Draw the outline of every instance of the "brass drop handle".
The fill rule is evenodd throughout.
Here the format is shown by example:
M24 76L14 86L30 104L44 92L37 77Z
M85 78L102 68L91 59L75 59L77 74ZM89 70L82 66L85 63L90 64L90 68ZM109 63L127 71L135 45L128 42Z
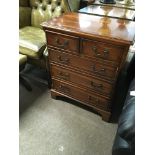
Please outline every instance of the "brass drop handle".
M93 46L92 49L93 53L94 51L95 56L100 58L107 59L109 55L109 50L105 48L103 51L103 54L99 53L96 46Z
M65 40L63 44L61 44L59 38L55 38L55 42L57 46L61 48L65 48L65 46L67 46L69 44L69 40Z
M108 49L104 49L103 53L103 57L106 58L109 56L109 50Z
M99 105L103 107L107 110L111 110L109 109L111 108L108 101L106 104L102 104L104 103L99 99L91 96L88 96L88 98L89 102L95 105L99 106Z
M68 88L68 87L63 85L59 85L60 92L61 91L63 91L65 93L70 93L70 88Z
M61 63L68 64L70 60L69 58L62 58L62 56L58 56L58 59Z
M98 74L102 74L100 75L104 74L105 76L106 70L107 69L102 68L99 70L96 69L95 65L93 65L92 68L93 72L97 73Z
M101 57L101 55L102 54L98 53L96 46L93 46L92 49L96 57Z
M103 89L103 84L99 84L95 83L92 81L91 82L91 86L96 89Z
M100 102L100 100L94 97L90 96L88 96L89 103L90 102L95 104L99 104Z
M69 80L69 76L70 78L69 73L65 73L61 71L58 72L59 76L60 79Z

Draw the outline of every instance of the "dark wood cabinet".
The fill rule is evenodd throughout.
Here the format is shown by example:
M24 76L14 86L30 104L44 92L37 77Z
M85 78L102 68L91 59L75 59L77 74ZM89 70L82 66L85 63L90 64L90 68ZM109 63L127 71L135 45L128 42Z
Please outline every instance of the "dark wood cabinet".
M109 121L111 114L111 108L114 103L113 98L115 91L115 87L118 75L125 62L129 47L132 43L134 39L134 22L130 21L126 22L126 21L121 22L124 24L120 29L120 20L118 23L117 19L111 18L108 26L111 32L110 34L106 35L100 33L103 23L99 21L105 20L105 18L89 15L77 13L69 13L54 19L47 22L42 23L43 28L46 33L47 42L52 83L51 95L54 97L59 96L65 96L80 102L94 109L102 115L103 120Z

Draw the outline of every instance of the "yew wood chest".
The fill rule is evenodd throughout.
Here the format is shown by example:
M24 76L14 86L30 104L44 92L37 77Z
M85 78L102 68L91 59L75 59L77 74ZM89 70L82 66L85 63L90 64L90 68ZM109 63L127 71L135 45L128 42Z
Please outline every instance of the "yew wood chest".
M115 18L102 17L78 13L68 13L53 19L46 22L42 23L43 28L46 34L47 44L49 56L49 60L52 83L51 96L53 97L60 96L64 96L73 99L82 103L94 109L102 115L103 120L108 121L111 115L111 109L113 102L113 98L115 91L115 87L118 75L124 65L128 50L134 39L134 22L126 20L114 19Z

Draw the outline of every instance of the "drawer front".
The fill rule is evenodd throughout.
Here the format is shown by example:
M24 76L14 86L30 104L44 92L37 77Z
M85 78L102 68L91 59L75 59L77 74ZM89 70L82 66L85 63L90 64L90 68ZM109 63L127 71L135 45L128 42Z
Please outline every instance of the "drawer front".
M88 40L84 40L83 38L82 43L82 53L84 53L86 55L90 57L94 57L102 61L105 60L114 62L119 64L120 60L121 62L122 53L123 55L122 49L121 47L115 46L114 45L101 42L92 41Z
M107 79L112 79L113 81L116 77L117 73L117 68L113 67L110 67L97 62L93 61L89 59L85 59L74 55L67 54L63 52L54 50L49 50L49 58L51 62L58 63L62 65L66 65L66 66L75 68L85 71L89 72L89 74L93 74L91 75L96 76Z
M105 95L109 97L111 96L113 88L112 85L105 81L92 78L93 77L88 77L88 76L77 73L76 73L65 68L59 67L61 66L57 67L56 65L52 65L51 69L52 77L52 78L56 79L63 80L74 83L74 84L87 87L88 88L92 91L93 91L98 94Z
M47 34L46 33L47 39L47 44L55 47L67 50L74 52L79 53L79 38L77 37L73 37L68 35L58 34L59 33L46 32Z
M109 102L110 101L104 98L98 97L97 97L91 94L85 92L87 91L80 89L79 88L72 85L55 80L53 80L53 82L52 89L58 92L62 93L82 102L87 104L90 105L94 106L94 107L109 111L110 109Z

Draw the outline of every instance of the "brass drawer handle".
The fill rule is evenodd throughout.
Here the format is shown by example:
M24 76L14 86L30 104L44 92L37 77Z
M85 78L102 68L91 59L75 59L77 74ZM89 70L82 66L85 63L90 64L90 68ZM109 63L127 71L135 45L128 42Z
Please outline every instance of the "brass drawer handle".
M61 63L68 64L70 60L69 58L62 58L62 56L58 56L58 59Z
M88 96L88 98L89 102L97 106L101 106L107 110L111 109L110 108L108 101L107 104L103 104L103 103L100 99L90 96Z
M103 84L99 84L95 83L92 81L91 82L91 86L95 89L99 89L103 90Z
M59 70L58 75L59 73L58 78L66 80L69 80L70 75L68 74L70 73L65 73L61 71L60 72Z
M63 93L68 93L69 95L70 91L70 87L69 89L68 87L63 85L59 85L59 90L65 92Z
M92 49L93 53L94 51L95 56L100 58L107 59L109 55L109 50L108 49L104 49L103 52L103 54L101 54L97 51L97 47L95 46L93 46Z
M105 75L106 73L106 69L102 68L99 70L96 69L95 65L93 65L92 68L93 72L94 72L101 75Z
M94 97L90 96L88 96L89 103L90 102L94 104L99 104L100 102L100 100Z
M55 38L55 41L56 45L60 47L60 48L64 48L69 44L69 40L65 40L63 44L61 44L59 38Z

